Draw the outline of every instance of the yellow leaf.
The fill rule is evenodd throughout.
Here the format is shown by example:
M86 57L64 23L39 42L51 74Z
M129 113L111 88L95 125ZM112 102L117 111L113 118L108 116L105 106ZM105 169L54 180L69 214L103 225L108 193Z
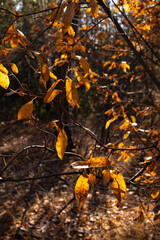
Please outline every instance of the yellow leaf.
M104 67L109 64L110 64L110 61L108 61L104 63L103 66Z
M91 188L95 185L96 181L96 173L94 169L93 168L89 174L89 181L88 181Z
M44 99L44 103L48 103L52 101L61 91L62 90L54 89L51 94L48 95L50 96L46 95Z
M15 65L17 64L11 63L10 64L11 68L14 73L17 74L18 74L19 71L17 66Z
M125 61L121 63L120 66L123 70L125 72L127 72L127 69L130 70L130 67Z
M151 196L154 200L155 199L159 196L160 191L158 189L154 189L151 194Z
M107 129L110 125L111 123L115 121L118 117L119 116L114 116L114 117L106 122L105 129Z
M153 177L156 176L157 172L157 165L156 161L152 162L147 168L147 169L149 172Z
M61 80L57 80L57 82L56 80L48 90L45 96L43 101L45 102L43 103L49 103L50 102L59 94L60 90L56 89L54 89L59 82Z
M98 11L98 6L95 0L87 0L87 3L88 1L91 8L91 10L93 17L97 18L98 13L99 9Z
M79 60L80 66L85 72L85 73L89 73L90 69L90 67L89 63L86 61L87 60L82 57L81 56Z
M50 80L49 79L50 74L49 71L48 67L46 63L45 63L41 65L41 72L42 78L46 81Z
M112 191L115 196L118 200L119 203L121 203L121 202L124 197L126 193L126 184L122 175L119 171L118 173L116 173L113 179L112 186Z
M28 117L32 114L33 110L33 100L30 101L21 107L18 113L18 120L20 120L24 119Z
M74 107L77 105L79 98L78 92L73 82L70 78L67 78L66 81L66 98L68 102L68 104L69 102L71 106Z
M127 139L130 134L130 131L129 131L125 133L123 137L125 139Z
M1 86L5 89L7 89L10 83L8 75L8 71L0 62L0 86Z
M135 116L130 116L132 120L133 123L136 123L136 119Z
M68 140L67 135L64 129L60 130L60 131L57 138L56 144L56 148L58 157L62 160L68 144Z
M80 204L81 203L87 198L87 197L89 190L89 181L88 174L85 172L83 172L81 176L78 179L75 186L75 194Z
M4 65L0 63L0 71L4 74L8 75L8 70L3 66Z
M130 124L130 121L127 119L125 119L122 125L120 125L119 129L122 130L126 129Z
M57 77L51 72L49 72L50 77L53 79L57 80Z
M111 164L110 163L110 162L108 158L104 157L94 157L96 158L91 158L89 159L85 162L87 166L88 165L90 167L105 167ZM84 165L84 162L83 163Z
M106 169L102 171L103 177L103 181L104 185L108 185L106 184L109 183L111 177L110 172L110 170L108 169Z
M69 26L67 29L69 35L73 37L75 36L75 32L72 26Z
M121 102L121 99L119 97L117 92L115 92L114 94L113 92L112 98L114 101Z
M83 85L84 84L86 88L86 90L87 92L90 88L90 84L88 80L89 79L87 79L78 71L75 72L75 73L78 81L80 85Z

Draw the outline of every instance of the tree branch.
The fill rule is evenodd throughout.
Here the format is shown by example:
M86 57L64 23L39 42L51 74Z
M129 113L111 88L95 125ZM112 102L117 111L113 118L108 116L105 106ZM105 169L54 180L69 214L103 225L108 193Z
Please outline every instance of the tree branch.
M97 0L98 4L102 7L105 12L114 24L116 27L118 31L121 35L122 37L126 42L135 55L139 61L139 62L143 67L144 69L148 74L152 80L158 88L160 91L160 83L157 79L153 72L150 69L143 59L141 55L136 49L133 45L131 41L128 37L127 35L122 28L115 17L112 15L111 11L108 6L106 6L104 2L102 1L104 0Z

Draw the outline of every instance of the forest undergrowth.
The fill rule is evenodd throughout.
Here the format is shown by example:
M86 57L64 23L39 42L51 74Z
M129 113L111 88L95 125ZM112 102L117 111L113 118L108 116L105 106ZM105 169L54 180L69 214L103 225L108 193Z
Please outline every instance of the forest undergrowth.
M74 149L73 148L74 155L67 153L62 161L57 158L56 152L52 145L52 141L48 140L48 149L52 149L52 151L39 147L44 145L42 133L26 122L22 124L11 125L2 135L0 151L1 170L10 163L0 180L1 187L0 190L0 239L41 239L45 240L56 239L93 239L97 240L104 239L125 239L123 240L132 239L154 240L159 239L159 216L158 212L160 207L157 201L153 200L150 196L151 188L138 188L131 184L127 185L127 193L126 197L120 206L117 206L115 198L108 184L104 186L100 172L100 169L96 170L97 178L96 184L90 191L83 205L79 208L78 203L74 196L74 187L82 169L72 169L72 163L80 159L80 156L88 157L93 154L95 141L85 134L80 130L73 131ZM130 176L136 171L136 166L132 160L126 163L118 162L121 173L122 172L126 182L128 181ZM100 156L106 155L102 150L95 153ZM138 151L136 156L138 159ZM9 179L4 181L2 179Z

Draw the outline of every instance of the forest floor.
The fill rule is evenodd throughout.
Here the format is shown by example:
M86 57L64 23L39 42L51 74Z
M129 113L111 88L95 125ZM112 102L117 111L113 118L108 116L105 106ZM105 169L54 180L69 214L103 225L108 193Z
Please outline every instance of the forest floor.
M80 159L76 156L66 155L63 161L58 159L54 148L51 141L48 140L48 146L54 151L48 151L32 145L43 146L44 133L36 129L27 122L23 123L16 123L11 126L1 135L0 144L0 169L1 173L0 184L0 239L6 240L11 239L15 240L32 239L51 240L56 239L60 240L67 239L78 240L76 239L91 240L98 240L102 239L111 240L134 240L138 239L145 240L158 240L160 236L158 233L160 224L157 213L160 209L160 205L150 197L147 191L143 189L138 189L132 185L127 186L127 198L123 200L121 205L117 207L116 200L112 193L110 185L104 186L102 180L99 179L89 194L81 209L78 208L77 202L74 198L74 188L76 181L80 174L79 171L71 168L71 163ZM77 154L80 154L86 158L94 145L94 141L89 137L80 131L74 133L74 141L76 146L74 150ZM57 176L52 176L56 173L62 173L65 175ZM4 172L1 171L8 166ZM1 124L1 129L5 126Z

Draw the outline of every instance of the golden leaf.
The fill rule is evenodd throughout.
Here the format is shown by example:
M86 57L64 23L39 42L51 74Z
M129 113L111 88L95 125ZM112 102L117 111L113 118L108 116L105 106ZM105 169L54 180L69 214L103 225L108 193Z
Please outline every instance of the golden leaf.
M80 85L83 85L84 84L86 88L86 92L87 91L90 89L90 85L89 80L84 77L79 71L76 71L75 73L78 81Z
M62 160L68 144L68 140L67 135L64 129L60 130L60 131L57 138L56 144L56 148L58 157Z
M155 189L153 190L152 191L151 196L154 200L155 199L159 196L160 190L156 189Z
M11 68L14 73L17 74L18 74L19 71L17 66L15 65L17 64L11 63L10 64Z
M94 169L93 168L89 174L89 181L88 181L91 188L95 185L96 181L96 173Z
M120 66L123 70L125 72L127 72L127 69L130 70L130 67L125 61L121 63Z
M121 99L119 97L117 92L115 92L114 94L113 92L112 98L114 101L121 102Z
M85 164L89 166L90 167L105 167L111 164L110 163L110 162L108 158L104 157L94 157L96 158L91 158L86 161ZM84 162L83 163L84 165Z
M57 77L51 72L49 72L50 77L53 79L57 80Z
M1 86L5 89L7 89L10 83L8 75L8 71L0 62L0 86Z
M114 116L114 117L106 122L105 129L107 129L110 125L110 124L116 120L117 120L118 116Z
M50 93L52 94L46 94L45 98L44 99L44 103L48 103L52 101L61 91L62 90L55 89ZM47 91L47 93L48 93L48 92ZM49 95L49 96L48 97L48 95Z
M3 66L4 65L0 63L0 71L4 74L8 75L8 70Z
M56 80L48 90L45 96L43 101L45 102L43 103L49 103L50 102L59 94L60 90L56 89L54 89L56 86L60 81L61 80L57 80L57 82Z
M119 171L118 173L113 173L115 174L111 176L115 177L113 178L112 187L112 191L115 196L118 200L119 203L121 203L121 202L124 197L126 193L126 184L122 175Z
M79 98L78 92L73 82L70 78L67 78L66 81L66 98L68 102L68 104L69 102L71 106L74 107L77 105Z
M103 181L104 185L108 185L106 184L109 183L111 177L110 172L110 170L108 168L102 171L103 177Z
M87 198L87 197L89 190L89 185L88 180L89 182L88 174L85 172L83 172L81 176L78 179L75 186L75 194L80 204L81 203Z
M30 101L21 107L18 113L18 120L20 120L24 119L28 117L32 114L33 110L33 100Z
M85 73L89 73L90 71L90 66L88 62L86 61L87 60L82 57L81 56L79 60L80 66L85 72Z

